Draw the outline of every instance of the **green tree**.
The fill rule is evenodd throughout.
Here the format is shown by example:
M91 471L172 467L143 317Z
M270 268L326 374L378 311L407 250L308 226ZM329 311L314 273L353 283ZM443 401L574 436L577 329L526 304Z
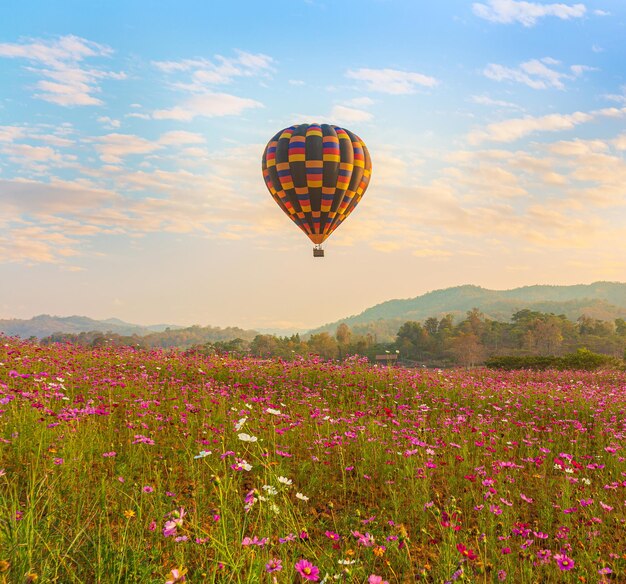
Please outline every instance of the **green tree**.
M472 367L483 360L485 355L484 347L476 334L469 332L462 332L452 340L451 349L458 363L466 367Z
M308 349L312 353L318 355L324 359L336 359L338 352L338 345L336 339L326 332L312 335L307 342Z
M351 331L348 325L344 323L340 323L336 329L335 338L338 344L339 357L340 361L345 355L346 349L350 342L352 335Z

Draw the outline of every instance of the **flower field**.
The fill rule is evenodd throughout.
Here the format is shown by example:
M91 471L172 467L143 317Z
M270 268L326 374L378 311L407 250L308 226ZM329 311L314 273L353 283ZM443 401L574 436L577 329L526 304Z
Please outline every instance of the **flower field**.
M511 372L377 368L353 359L342 363L239 359L126 349L86 349L57 345L48 347L0 337L0 582L155 582L356 582L360 583L449 582L626 582L626 374L622 372Z

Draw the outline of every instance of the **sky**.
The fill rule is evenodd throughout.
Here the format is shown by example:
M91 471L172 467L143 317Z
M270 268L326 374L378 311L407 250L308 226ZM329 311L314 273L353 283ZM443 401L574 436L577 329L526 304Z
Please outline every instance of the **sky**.
M0 318L29 318L38 314L114 317L140 324L211 325L263 329L305 330L344 318L389 299L414 297L429 291L468 283L499 290L534 284L570 284L626 280L626 42L626 3L621 0L550 1L466 0L255 0L154 2L150 0L3 0L0 4ZM265 188L260 159L270 137L294 123L333 123L358 134L370 150L373 168L370 186L358 207L325 244L326 258L313 258L310 241L281 211Z

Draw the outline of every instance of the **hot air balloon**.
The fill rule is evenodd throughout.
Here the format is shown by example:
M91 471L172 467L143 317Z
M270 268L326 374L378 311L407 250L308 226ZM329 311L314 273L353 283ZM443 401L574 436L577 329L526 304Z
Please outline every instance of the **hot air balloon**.
M287 216L305 233L314 244L313 257L325 257L321 245L349 215L360 201L369 183L371 172L371 160L364 142L349 130L328 124L302 124L291 126L280 131L268 143L263 154L262 163L263 176L267 187L275 201Z

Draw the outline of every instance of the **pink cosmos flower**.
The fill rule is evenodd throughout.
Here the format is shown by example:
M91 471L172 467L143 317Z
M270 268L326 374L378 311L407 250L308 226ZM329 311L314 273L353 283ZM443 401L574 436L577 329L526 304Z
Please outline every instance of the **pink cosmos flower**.
M304 559L302 559L295 564L295 569L300 575L304 580L313 581L319 581L319 568L315 566L310 562Z
M169 575L170 579L165 582L165 584L174 584L180 582L185 582L186 580L185 576L186 570L172 569Z
M381 576L375 575L373 574L369 576L368 580L368 584L389 584L389 582L385 580L383 580Z
M553 556L556 561L561 571L568 571L574 568L575 562L565 554L556 554Z
M255 545L261 547L265 546L268 543L269 539L267 537L259 539L256 535L252 538L248 537L244 537L242 541L242 546L246 546Z
M273 572L277 572L282 570L282 561L279 559L273 558L275 559L272 559L267 563L265 567L266 571L270 573Z

